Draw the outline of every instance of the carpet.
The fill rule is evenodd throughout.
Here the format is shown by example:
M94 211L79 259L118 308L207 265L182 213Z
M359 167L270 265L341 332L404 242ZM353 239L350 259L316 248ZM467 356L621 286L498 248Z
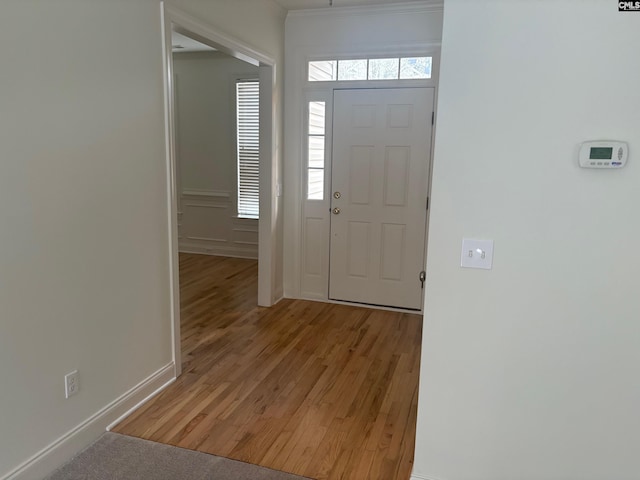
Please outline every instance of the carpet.
M233 460L109 432L107 432L91 445L51 475L45 480L263 480L302 480L306 478Z

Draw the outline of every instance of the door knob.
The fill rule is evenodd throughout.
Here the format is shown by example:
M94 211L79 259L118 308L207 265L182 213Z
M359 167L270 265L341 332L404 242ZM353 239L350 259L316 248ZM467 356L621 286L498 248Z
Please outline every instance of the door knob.
M335 192L334 192L333 196L336 200L337 199L341 198L341 193L337 191Z
M332 213L335 214L335 215L340 214L341 211L340 208L336 207L334 209L333 207Z

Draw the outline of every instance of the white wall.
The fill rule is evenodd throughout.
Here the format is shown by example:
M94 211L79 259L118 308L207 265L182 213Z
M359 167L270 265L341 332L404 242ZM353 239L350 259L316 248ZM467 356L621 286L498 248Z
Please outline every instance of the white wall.
M341 85L313 84L306 82L306 64L308 60L382 55L434 55L434 77L430 80L412 84L412 86L437 86L437 77L442 26L442 5L437 2L417 2L405 5L334 8L289 12L286 23L286 125L285 190L286 194L285 217L285 250L289 254L284 258L285 278L285 296L293 298L307 298L325 301L328 297L329 246L329 229L331 146L331 124L333 88L354 88L354 82L341 82ZM325 201L306 201L304 140L305 106L307 101L326 101L328 121L325 156ZM381 87L380 83L360 81L358 87ZM385 87L400 85L386 82Z
M171 378L172 348L170 310L167 192L160 3L156 0L57 0L9 0L2 3L0 19L0 42L7 47L0 50L0 247L0 478L38 478L96 437L110 422L141 398ZM247 43L270 50L275 57L282 60L283 15L262 0L253 2L253 11L246 15L247 2L208 1L206 6L195 0L180 4L209 12L202 21L214 20ZM76 368L80 371L80 393L67 400L63 399L63 375Z
M217 52L207 53L179 53L173 55L176 80L176 103L177 159L179 167L181 199L179 211L179 251L254 258L258 257L258 220L237 218L237 173L235 119L235 85L238 78L258 78L258 67Z
M168 261L162 65L159 3L154 1L112 2L62 0L55 2L29 0L4 2L0 19L0 43L14 46L1 52L0 114L0 286L0 385L0 477L172 361L168 294ZM80 374L80 393L65 401L62 376L77 367Z
M414 477L444 480L629 480L638 478L640 434L638 367L640 363L640 306L637 295L640 256L635 253L640 230L637 207L640 203L640 56L632 52L640 42L638 14L618 13L615 1L446 0L445 9L441 77L433 179L417 441ZM584 170L577 166L578 144L591 138L628 140L632 156L626 168L616 171ZM491 271L460 269L460 246L462 237L495 239L494 265Z

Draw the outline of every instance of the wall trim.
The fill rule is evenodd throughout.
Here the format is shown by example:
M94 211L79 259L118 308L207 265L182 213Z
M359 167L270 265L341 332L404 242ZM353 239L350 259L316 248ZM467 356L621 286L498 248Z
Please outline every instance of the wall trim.
M198 196L213 197L226 198L230 198L230 193L226 191L205 190L191 189L182 189L182 196Z
M367 15L394 14L413 14L418 13L442 11L444 4L442 0L425 0L425 1L401 3L386 5L353 6L337 7L331 7L312 9L295 10L289 11L287 17L331 16L358 15L358 16Z
M91 443L118 421L124 418L143 403L163 390L175 380L175 363L171 362L157 371L101 409L84 421L57 439L3 477L0 480L31 480L45 477Z
M172 52L176 59L184 60L199 59L224 59L228 58L228 55L222 52L216 51L189 51L185 52L177 51Z
M375 310L379 310L402 313L418 315L424 315L424 309L416 310L385 306L354 302L350 302L338 300L330 299L326 296L302 291L299 296L294 298L298 299L317 302L356 307L366 308ZM427 479L430 480L439 480L437 479ZM294 297L285 297L289 299Z
M182 204L184 207L201 208L227 209L228 209L230 205L222 204L218 204L202 203L198 204L198 203L189 202L189 203L186 202Z
M221 238L198 237L196 237L198 236L187 236L186 239L191 240L207 242L212 242L227 243L228 241L227 239Z
M207 245L185 242L180 244L180 253L202 254L207 255L249 259L258 260L258 250L257 245L248 245L255 248L243 248L228 246Z
M425 476L417 474L414 472L412 472L410 479L411 480L442 480L444 479L429 476Z
M258 233L259 232L255 229L253 229L248 227L247 227L245 228L233 228L232 231L235 232L256 233Z
M275 65L275 60L266 54L239 40L235 37L222 32L201 21L196 17L192 16L180 9L163 1L162 3L165 20L169 20L168 31L170 33L172 24L177 32L187 35L202 43L217 49L217 50L256 66L260 64ZM172 54L172 48L168 52ZM166 39L170 40L170 36ZM169 46L170 42L166 45Z

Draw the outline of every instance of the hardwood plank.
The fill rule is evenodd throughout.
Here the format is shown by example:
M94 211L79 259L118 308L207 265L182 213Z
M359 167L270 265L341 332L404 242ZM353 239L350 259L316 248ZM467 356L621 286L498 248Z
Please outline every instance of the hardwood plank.
M322 480L337 479L408 480L413 464L422 321L421 316L351 306L285 299L270 308L257 307L257 261L190 254L180 254L180 261L183 367L184 374L169 387L114 428L116 432L210 453Z

